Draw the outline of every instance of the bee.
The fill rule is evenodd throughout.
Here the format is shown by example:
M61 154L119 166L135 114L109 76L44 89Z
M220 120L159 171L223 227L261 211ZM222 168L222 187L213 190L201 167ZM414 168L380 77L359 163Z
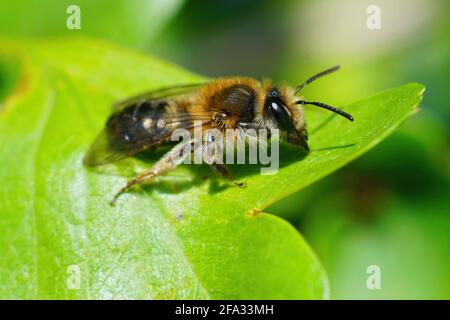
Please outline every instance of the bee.
M297 96L305 86L317 79L338 70L340 66L335 66L311 77L295 88L284 85L278 87L270 80L258 81L252 78L242 77L221 78L202 84L188 84L162 88L130 98L118 103L114 107L114 111L107 121L104 129L93 143L84 158L83 164L90 167L102 165L135 155L157 145L168 143L173 132L177 129L192 130L200 126L202 130L214 128L223 131L227 129L245 130L250 128L257 129L278 129L287 142L301 147L305 152L309 152L308 139L303 107L305 105L311 105L327 109L353 121L353 117L349 114L325 103L305 100ZM119 190L111 201L113 206L119 196L134 186L150 181L155 177L172 169L182 163L173 159L183 159L193 149L185 147L193 141L185 141L177 144L148 170L131 179ZM244 184L233 181L226 165L214 160L210 164L218 174L239 186Z

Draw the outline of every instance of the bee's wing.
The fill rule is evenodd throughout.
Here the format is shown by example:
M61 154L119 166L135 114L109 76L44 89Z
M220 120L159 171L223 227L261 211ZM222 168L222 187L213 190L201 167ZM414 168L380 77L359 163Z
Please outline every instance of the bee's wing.
M170 140L173 129L167 130L162 130L160 134L153 136L145 135L138 138L125 144L114 141L107 129L104 129L96 138L90 147L83 160L83 164L90 167L103 165L109 163L117 161L143 151L152 146L164 141ZM189 119L181 120L173 119L177 129L182 128L189 130L194 129L193 121L197 121L202 126L210 121L206 119L189 116Z
M91 146L84 158L83 163L88 166L97 166L116 161L135 154L161 142L169 140L174 130L179 129L185 129L192 130L197 124L202 126L211 120L206 114L195 114L188 112L183 108L176 108L179 97L190 93L197 89L199 85L185 85L187 86L166 88L131 98L115 105L116 110L108 120L104 130L100 133ZM165 108L170 102L171 108Z
M186 84L164 87L158 88L132 97L118 102L113 105L113 109L116 111L120 110L134 104L138 103L142 101L159 100L171 98L182 95L189 94L199 89L205 83L197 83L195 84Z
M114 150L115 149L111 147L107 131L103 130L96 138L90 147L83 159L83 164L90 167L97 166L116 161L127 157L126 153Z

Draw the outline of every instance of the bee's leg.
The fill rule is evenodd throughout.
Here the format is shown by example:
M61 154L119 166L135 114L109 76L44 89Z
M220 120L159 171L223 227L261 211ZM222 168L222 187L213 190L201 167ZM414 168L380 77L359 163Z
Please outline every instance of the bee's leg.
M215 172L219 174L222 177L231 182L236 186L243 187L247 186L245 182L238 182L233 179L228 168L225 164L221 163L223 161L217 161L218 158L223 156L223 140L217 139L212 135L207 135L204 144L203 154L205 162L211 165Z
M228 167L224 164L213 162L211 165L214 170L222 177L232 182L235 186L240 187L246 187L246 183L245 181L239 182L234 180L231 175Z
M186 158L191 155L193 146L194 145L193 141L189 141L180 143L175 146L159 160L155 163L151 169L140 174L127 182L125 186L120 189L115 195L110 203L113 207L119 196L125 192L129 189L135 186L149 181L155 177L168 171L174 168L183 163Z

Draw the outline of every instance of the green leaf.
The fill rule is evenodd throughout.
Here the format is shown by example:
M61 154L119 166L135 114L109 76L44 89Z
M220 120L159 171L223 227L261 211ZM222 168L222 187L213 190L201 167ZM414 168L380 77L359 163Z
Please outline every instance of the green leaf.
M102 128L114 101L153 88L171 84L199 81L200 77L144 55L87 39L72 39L20 43L3 42L0 51L15 52L21 59L22 84L6 100L0 114L0 178L3 182L0 200L0 298L178 298L251 299L255 298L318 299L328 297L327 278L317 258L297 231L284 220L261 211L271 203L309 184L342 166L379 142L416 109L423 91L423 85L411 84L387 91L372 98L345 107L356 119L354 124L316 109L307 109L312 153L303 159L298 150L283 145L281 151L281 168L275 176L261 176L258 168L250 166L232 166L235 177L247 179L248 189L226 188L204 167L182 166L140 191L129 192L120 198L115 208L107 203L128 178L150 166L150 161L128 159L97 172L83 168L81 159L95 136ZM153 160L159 155L150 155Z
M109 113L112 101L150 88L174 83L198 81L199 77L143 55L108 45L80 39L3 45L5 51L20 51L23 79L17 91L7 100L0 115L1 155L0 177L5 183L0 196L1 221L0 226L0 297L5 298L322 298L327 296L327 280L320 264L306 243L293 227L279 218L265 214L248 217L238 201L231 199L217 203L217 197L209 194L209 183L199 178L193 182L185 179L199 174L183 168L175 172L181 177L181 183L163 182L146 194L126 194L115 209L107 204L112 195L133 172L92 172L82 166L81 159L95 136L101 129ZM73 289L77 273L79 268L81 278L80 289ZM138 167L144 164L132 161Z

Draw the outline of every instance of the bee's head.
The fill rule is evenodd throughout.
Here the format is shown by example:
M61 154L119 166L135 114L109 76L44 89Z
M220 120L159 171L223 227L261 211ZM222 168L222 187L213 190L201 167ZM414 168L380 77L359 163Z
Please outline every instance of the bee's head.
M266 117L267 126L271 128L277 128L283 132L283 136L289 142L300 146L309 151L307 143L308 138L303 113L303 109L295 106L298 105L312 105L327 109L344 117L353 122L353 117L349 114L341 110L324 103L308 101L294 98L306 85L323 76L338 70L340 66L336 66L319 73L309 78L295 89L292 93L282 90L283 94L275 87L270 88L267 92L264 104L264 110Z
M270 89L267 93L264 105L265 117L269 127L279 129L282 133L282 137L286 139L289 142L300 146L307 151L310 151L307 142L307 132L304 123L303 114L297 109L293 109L287 98L281 94L279 90L275 87Z

